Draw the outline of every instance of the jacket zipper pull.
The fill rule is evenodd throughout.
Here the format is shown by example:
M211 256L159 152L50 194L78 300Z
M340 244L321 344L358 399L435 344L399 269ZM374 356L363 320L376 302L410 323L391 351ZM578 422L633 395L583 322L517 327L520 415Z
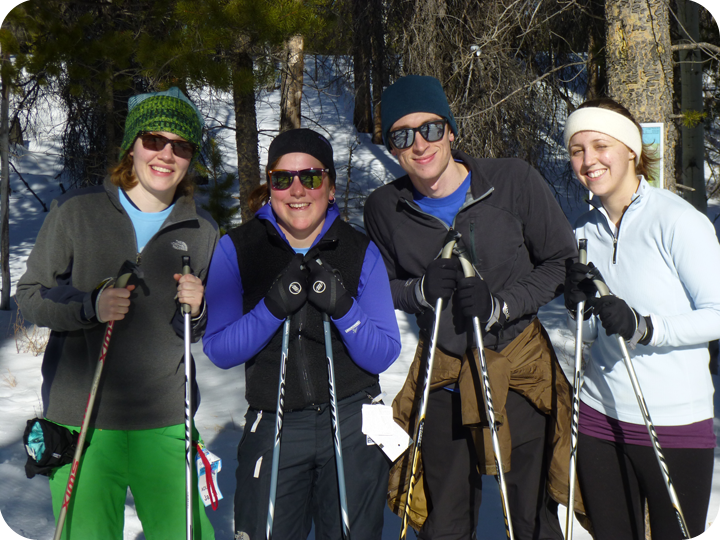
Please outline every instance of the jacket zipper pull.
M618 240L616 235L613 239L613 264L616 264L617 250L617 248Z

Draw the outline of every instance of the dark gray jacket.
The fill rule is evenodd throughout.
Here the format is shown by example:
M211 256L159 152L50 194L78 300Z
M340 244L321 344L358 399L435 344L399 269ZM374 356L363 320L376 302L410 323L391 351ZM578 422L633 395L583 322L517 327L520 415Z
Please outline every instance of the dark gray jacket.
M536 315L539 308L554 298L564 280L566 260L575 257L577 252L571 227L542 176L526 162L518 159L473 158L459 151L453 151L453 158L466 164L472 171L471 186L464 204L456 216L453 228L461 233L460 245L467 251L475 267L487 282L492 293L507 304L509 316L502 328L495 328L484 344L500 351L525 329ZM416 284L424 274L429 263L439 255L449 227L440 219L425 213L413 202L412 182L407 175L374 191L367 200L364 212L365 226L371 239L380 249L388 271L395 308L416 315L422 332L429 337L435 311L422 305L416 294ZM446 352L460 356L468 348L474 346L472 332L468 332L468 323L455 308L451 299L443 311L437 345Z
M93 414L95 428L124 430L158 428L184 423L184 351L182 319L175 300L177 289L173 274L181 272L182 255L190 255L193 273L204 281L218 236L217 225L205 212L197 209L193 197L179 197L163 226L138 255L134 228L118 197L118 188L106 180L104 185L70 192L54 201L38 235L35 246L27 261L27 270L18 283L16 298L25 319L52 330L42 365L44 416L56 422L79 426L82 421L106 325L98 323L91 298L93 289L105 278L116 277L124 261L138 262L143 277L130 282L138 284L132 294L130 311L124 319L115 323ZM202 313L193 323L194 340L198 340L204 330L206 316Z

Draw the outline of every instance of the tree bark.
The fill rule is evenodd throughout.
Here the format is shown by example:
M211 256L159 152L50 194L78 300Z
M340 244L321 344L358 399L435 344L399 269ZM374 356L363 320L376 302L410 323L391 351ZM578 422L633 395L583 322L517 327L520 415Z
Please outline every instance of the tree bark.
M666 0L606 0L605 8L606 20L606 55L609 95L628 108L638 122L663 122L665 126L664 177L664 187L675 191L675 150L678 136L676 127L671 118L673 111L673 70L670 39L668 6Z
M304 43L303 36L297 35L287 39L285 50L285 60L282 74L281 93L281 102L280 132L301 127L301 110L304 64Z
M684 185L693 190L687 191L683 190L683 196L697 209L705 215L707 211L707 200L705 182L704 123L698 119L696 126L688 126L685 121L681 129L682 144L681 161L681 178ZM700 49L679 50L681 85L681 110L684 116L690 112L701 114L704 108L702 82L703 73L702 56ZM696 42L700 41L699 26L699 8L697 3L685 0L677 0L677 12L680 25L679 31L683 41Z
M439 45L442 41L438 37L440 22L447 14L446 0L417 0L414 13L409 24L409 30L406 35L405 52L405 62L404 71L408 74L431 75L440 78L442 83L442 77L438 77L440 70L443 65L443 60Z
M372 10L374 16L370 17L372 26L371 40L372 48L372 98L373 132L372 142L375 144L382 144L381 111L380 105L383 88L386 83L385 56L385 49L384 42L385 36L383 8L383 0L371 0Z
M373 133L373 117L371 87L371 65L372 51L371 28L372 23L368 13L372 4L366 0L353 0L353 68L355 97L353 119L353 123L359 133Z
M258 133L256 117L253 68L253 60L247 52L241 51L234 54L233 98L236 126L236 143L238 159L238 175L240 210L243 224L252 218L253 214L248 205L248 198L250 194L260 183L260 173L258 149Z
M603 11L604 7L601 2L593 1L590 6L593 17L589 26L588 24L588 59L587 63L588 75L588 79L585 99L589 100L600 97L604 95L605 75L602 71L604 45L604 28L595 21L603 16Z
M104 98L105 116L105 127L106 139L105 143L106 165L109 166L117 162L119 145L116 140L115 131L114 91L113 82L113 75L111 66L108 64L105 71L105 83L104 88L105 94Z
M0 92L0 158L1 162L0 173L0 252L2 283L2 291L0 297L0 310L10 310L10 298L11 280L9 262L9 160L9 86L3 75L2 77ZM10 60L4 52L0 52L0 64Z

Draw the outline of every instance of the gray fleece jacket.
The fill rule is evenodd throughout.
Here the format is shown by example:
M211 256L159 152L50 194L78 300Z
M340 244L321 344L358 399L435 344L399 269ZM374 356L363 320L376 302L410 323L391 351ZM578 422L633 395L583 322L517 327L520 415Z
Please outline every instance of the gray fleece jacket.
M115 323L93 412L93 424L96 428L121 430L151 429L184 423L184 350L182 317L175 299L177 285L172 275L181 271L182 256L190 256L193 273L205 281L218 235L217 225L207 213L197 208L192 197L178 197L170 215L141 252L137 252L134 228L118 197L118 189L107 178L104 185L70 192L54 201L38 235L35 246L27 261L27 269L17 286L16 298L25 320L52 329L42 365L42 397L45 417L58 423L79 426L82 421L106 326L97 320L92 299L94 290L103 279L116 276L125 260L138 263L143 274L130 280L137 285L131 296L130 310L124 319ZM206 316L203 311L193 322L193 340L199 339L204 329Z

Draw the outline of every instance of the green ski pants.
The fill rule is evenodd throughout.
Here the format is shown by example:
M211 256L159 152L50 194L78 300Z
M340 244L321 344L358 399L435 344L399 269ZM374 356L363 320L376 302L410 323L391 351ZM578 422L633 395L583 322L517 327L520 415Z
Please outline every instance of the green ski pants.
M86 440L90 443L83 454L62 536L62 540L123 540L125 502L128 487L133 495L146 540L172 540L185 539L186 516L185 503L185 425L175 425L165 428L142 430L105 430L90 428ZM193 522L194 540L214 540L214 533L197 491L197 476L193 453L192 471L193 483ZM55 517L59 515L71 467L70 463L54 471L50 477L50 486ZM79 427L65 426L72 430L80 431ZM197 440L199 435L195 431L193 439Z

